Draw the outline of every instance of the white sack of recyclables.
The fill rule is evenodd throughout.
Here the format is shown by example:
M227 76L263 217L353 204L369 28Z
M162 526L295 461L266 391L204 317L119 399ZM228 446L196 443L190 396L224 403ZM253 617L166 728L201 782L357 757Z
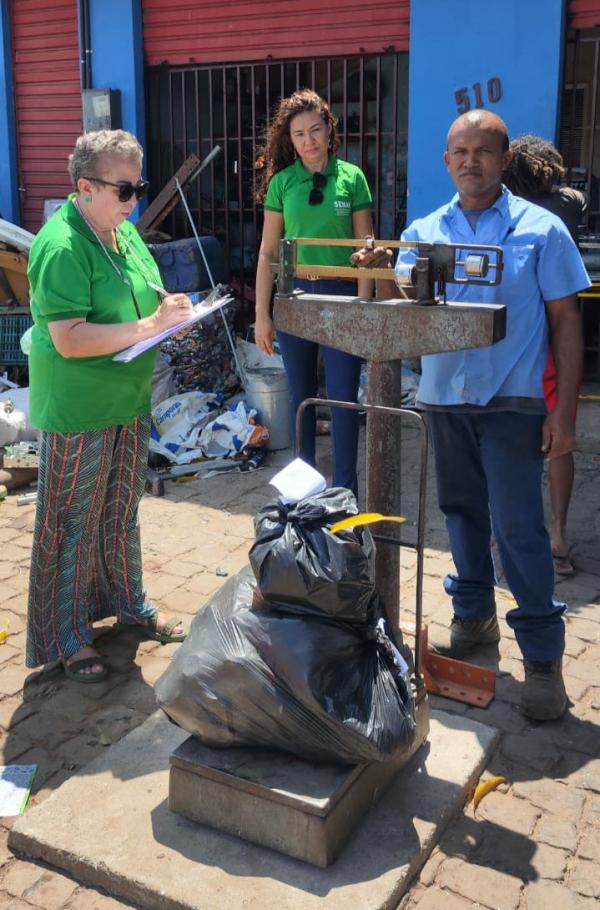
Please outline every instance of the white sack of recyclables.
M181 464L186 463L202 455L197 442L199 434L205 425L222 405L223 395L198 391L193 391L172 396L153 408L151 428L150 450L163 455L171 461Z
M0 386L0 413L5 413L6 409L4 405L10 401L15 409L8 418L8 423L19 428L15 438L9 440L4 438L5 432L0 428L0 446L26 441L34 441L38 439L40 433L31 424L29 420L29 387L9 389L5 390ZM3 415L0 419L0 424L6 424L6 420Z
M247 410L244 402L240 401L232 408L220 414L204 426L197 443L205 456L220 458L233 457L250 444L252 436L256 433L256 424L251 422L256 416L258 412L254 409Z
M243 369L247 370L268 369L284 369L283 360L280 354L268 355L262 352L255 343L249 342L242 339L236 338L236 348L239 360Z
M256 410L247 410L242 400L235 407L217 415L223 400L222 394L195 391L173 396L152 410L150 450L163 455L175 464L186 464L199 457L210 457L221 458L235 455L248 445L256 427L250 420L256 416Z
M11 400L0 401L0 447L13 444L19 440L20 433L25 431L27 421L24 413L18 410L16 410Z

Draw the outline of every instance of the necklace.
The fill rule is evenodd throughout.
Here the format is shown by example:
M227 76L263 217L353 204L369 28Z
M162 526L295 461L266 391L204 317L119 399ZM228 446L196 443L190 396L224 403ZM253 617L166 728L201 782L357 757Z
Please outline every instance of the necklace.
M130 254L136 265L140 274L146 281L149 286L160 284L162 280L157 267L155 267L155 273L151 272L150 267L146 264L125 235L116 228L115 233L117 244L120 248L122 243L125 249L125 252Z
M141 313L131 280L122 270L110 254L95 228L86 216L80 206L76 197L73 202L76 209L95 237L104 255L108 260L113 269L117 274L122 282L129 288L132 298L138 319L142 318ZM119 246L119 241L123 241L127 252L131 253L133 259L138 267L141 277L149 284L145 265L126 238L115 230L114 233L117 246Z

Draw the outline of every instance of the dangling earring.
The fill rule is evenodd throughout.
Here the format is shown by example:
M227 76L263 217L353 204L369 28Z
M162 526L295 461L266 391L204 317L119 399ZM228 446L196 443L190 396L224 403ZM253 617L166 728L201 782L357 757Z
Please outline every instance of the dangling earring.
M83 200L85 202L83 203L89 204L92 202L92 198L91 195L89 196L85 196Z

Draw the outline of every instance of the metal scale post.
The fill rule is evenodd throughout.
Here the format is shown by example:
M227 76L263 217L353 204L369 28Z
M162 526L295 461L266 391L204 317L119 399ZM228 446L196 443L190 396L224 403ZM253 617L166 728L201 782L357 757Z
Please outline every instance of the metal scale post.
M275 327L297 336L359 356L367 361L368 389L367 428L367 510L389 515L399 515L401 459L399 417L419 422L425 435L421 418L413 412L401 409L401 362L402 358L487 346L501 340L505 336L506 312L505 306L468 303L445 303L446 283L492 285L500 283L503 264L502 250L498 247L374 240L372 246L417 249L414 267L396 282L414 288L415 299L366 300L356 297L312 294L294 289L295 278L395 278L390 269L366 269L297 265L298 245L331 245L357 248L356 240L282 239L279 263L273 266L278 276L274 307ZM399 526L377 539L376 582L391 621L397 633L400 625L399 550ZM424 519L425 445L422 451L419 527L417 547L417 586L416 623L420 629ZM418 692L423 689L419 635L415 649L415 682ZM301 404L301 410L315 402L311 399Z

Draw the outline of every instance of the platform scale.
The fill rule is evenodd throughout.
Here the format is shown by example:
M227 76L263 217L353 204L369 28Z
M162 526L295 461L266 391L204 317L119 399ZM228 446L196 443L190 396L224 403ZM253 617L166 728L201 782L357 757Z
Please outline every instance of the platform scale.
M397 286L414 288L415 299L376 300L347 296L313 294L294 289L295 279L354 278L390 279L394 274L388 269L364 269L297 265L298 245L333 245L357 248L357 240L309 239L281 240L274 308L275 326L291 334L359 356L367 361L368 395L367 405L310 398L301 404L297 417L298 428L306 407L321 406L359 409L367 412L367 510L389 515L400 515L400 453L398 420L414 424L422 435L416 545L403 541L397 531L377 536L376 583L396 635L400 640L400 545L417 550L416 628L421 629L427 459L427 435L423 420L416 412L395 406L401 399L401 362L404 358L488 346L505 337L506 307L499 305L446 302L446 284L499 285L503 264L502 249L496 247L372 240L373 245L389 248L407 247L417 250L414 266L403 276L396 279ZM400 770L426 741L430 727L427 694L423 674L422 637L416 634L413 659L417 730L413 743L392 763L353 766L312 764L283 753L262 749L210 749L191 736L170 757L169 809L184 816L324 868L331 863L367 811L376 802Z

